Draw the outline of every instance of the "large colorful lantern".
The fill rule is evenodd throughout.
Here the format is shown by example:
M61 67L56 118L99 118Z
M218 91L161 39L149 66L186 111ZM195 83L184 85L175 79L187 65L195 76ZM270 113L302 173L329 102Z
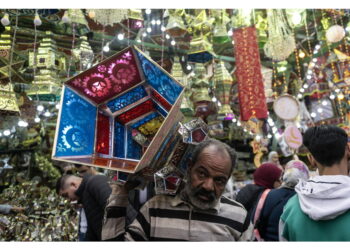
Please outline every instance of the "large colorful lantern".
M175 135L182 116L179 110L181 102L181 98L184 87L138 49L134 47L129 47L100 63L88 70L72 78L65 83L62 97L53 153L53 159L117 170L121 172L134 173L148 166L153 168L160 156L164 157L170 149L167 145Z

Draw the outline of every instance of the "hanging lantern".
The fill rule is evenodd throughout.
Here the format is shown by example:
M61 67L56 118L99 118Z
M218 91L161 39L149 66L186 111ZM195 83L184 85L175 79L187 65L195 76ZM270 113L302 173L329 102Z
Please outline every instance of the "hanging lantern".
M341 41L345 36L345 31L343 27L339 25L332 25L326 32L326 37L327 41L331 43L335 43Z
M79 40L79 44L76 49L73 49L73 54L76 60L79 62L80 66L80 71L82 71L86 70L91 67L94 58L94 54L92 49L88 41L86 36L82 36Z
M281 61L287 59L289 56L296 48L295 39L292 31L289 27L288 23L290 23L286 19L282 9L276 9L272 10L268 9L267 11L268 13L267 17L268 23L268 32L269 36L267 41L264 46L264 51L266 56L276 61Z
M232 84L233 80L230 74L226 68L224 63L225 62L221 61L215 65L214 78L216 89L216 95L220 101L221 105L218 112L219 116L228 119L231 117L232 120L233 111L231 109L229 96L230 98L230 91Z
M184 36L187 32L187 30L183 20L182 17L185 13L185 10L183 9L177 9L173 10L168 10L168 13L164 14L166 15L168 14L169 15L169 19L166 27L165 30L169 35L175 38Z
M36 57L34 59L34 52L29 52L29 67L37 67L37 73L34 77L34 80L32 84L30 89L27 91L28 95L35 95L35 99L38 95L40 100L48 100L55 101L60 94L61 90L61 81L58 76L58 73L62 67L65 68L65 61L62 62L60 57L58 56L56 43L54 39L50 36L53 34L49 31L46 31L46 37L44 37L40 43Z
M11 41L11 27L6 25L5 30L1 35L0 33L0 57L5 58L8 60L10 59Z
M127 15L123 22L124 25L128 26L129 29L132 29L137 30L144 27L144 21L141 9L129 9L127 13Z
M228 16L227 15L225 10L212 10L212 14L215 18L215 24L213 32L213 42L216 44L223 44L231 41L229 37L228 36L226 25L230 20Z

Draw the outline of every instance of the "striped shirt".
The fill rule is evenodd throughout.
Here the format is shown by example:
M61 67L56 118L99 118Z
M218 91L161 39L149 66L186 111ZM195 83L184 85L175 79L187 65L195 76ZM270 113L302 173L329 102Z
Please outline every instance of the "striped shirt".
M102 240L152 241L250 241L253 237L253 227L247 215L247 212L242 205L225 197L221 197L220 201L215 208L207 210L198 210L180 198L180 195L175 196L157 195L144 204L136 218L125 230L125 219L127 200L127 196L121 196L111 195L106 210L106 216L102 232Z

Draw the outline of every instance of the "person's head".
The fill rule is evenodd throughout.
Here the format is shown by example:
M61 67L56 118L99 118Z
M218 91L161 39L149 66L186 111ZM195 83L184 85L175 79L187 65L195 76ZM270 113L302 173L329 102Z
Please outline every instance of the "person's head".
M200 209L209 209L214 207L219 201L225 188L226 184L229 179L236 164L236 158L237 158L235 150L230 147L226 144L214 139L210 139L200 143L195 147L188 165L188 181L185 188L185 191L191 204Z
M255 184L270 189L279 187L281 184L282 171L276 164L270 163L263 163L256 169L253 175L253 179Z
M88 166L87 165L75 164L75 166L77 170L80 177L82 177L87 174L94 175L98 174L97 173L97 172L94 167Z
M278 153L275 151L271 151L268 156L268 162L275 163L275 164L279 164L279 160Z
M348 137L345 131L337 126L329 125L322 125L319 126L308 128L303 137L303 143L312 155L308 155L308 157L310 162L313 166L317 165L317 167L327 168L331 167L336 164L338 164L343 160L348 160L349 152L348 141Z
M299 179L305 180L309 179L309 170L305 163L299 160L291 160L286 164L282 180L282 186L292 188L294 188L297 183L298 183Z
M79 200L77 199L79 198L75 193L76 191L79 187L81 183L82 179L82 178L72 175L64 175L57 180L56 185L56 192L61 196L71 201Z

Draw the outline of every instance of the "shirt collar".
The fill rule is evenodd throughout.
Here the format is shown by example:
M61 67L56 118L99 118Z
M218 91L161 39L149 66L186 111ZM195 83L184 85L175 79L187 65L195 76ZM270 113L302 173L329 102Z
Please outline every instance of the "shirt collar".
M179 193L174 197L170 203L171 206L174 207L180 206L181 204L185 204L195 209L195 210L199 210L201 209L198 209L188 202L186 198L186 195L183 189L183 191ZM207 210L200 210L202 211L215 211L217 214L220 210L220 202L221 204L220 200L213 208Z

